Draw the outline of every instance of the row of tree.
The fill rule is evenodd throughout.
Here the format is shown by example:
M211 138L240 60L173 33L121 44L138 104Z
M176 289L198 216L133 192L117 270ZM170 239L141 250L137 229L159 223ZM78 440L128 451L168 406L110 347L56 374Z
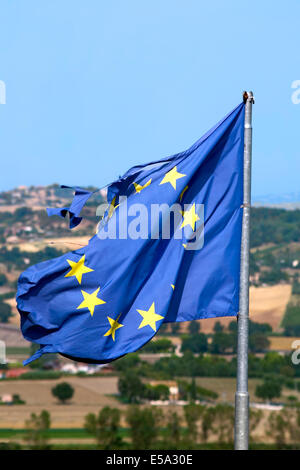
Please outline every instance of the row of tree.
M204 353L208 352L212 354L217 354L236 353L237 337L237 326L236 321L231 321L226 331L222 324L218 321L214 324L214 329L212 334L205 334L200 332L201 328L201 324L196 321L191 321L188 326L188 334L181 335L182 342L181 347L182 352L190 351L194 353ZM251 353L263 352L268 349L270 342L268 337L272 332L272 328L268 323L261 324L249 320L249 349ZM171 352L175 349L172 343L168 338L160 338L150 342L143 348L143 352ZM163 325L159 331L159 335L168 333L168 325ZM180 325L177 329L176 335L180 333Z
M300 234L299 230L300 222L300 210L289 211L282 209L260 208L252 208L251 213L251 234L250 238L251 242L251 247L257 247L261 245L269 243L280 244L300 241Z
M152 386L142 381L138 374L133 370L127 370L121 374L118 383L119 396L123 403L136 404L142 403L148 400L168 400L170 396L169 387L164 384L160 384ZM197 385L194 377L191 381L177 380L178 394L178 399L181 400L194 402L198 400L202 401L211 402L218 398L218 394L213 391ZM283 386L286 385L278 375L270 374L265 376L262 382L256 386L255 393L256 397L269 402L275 398L280 398ZM294 387L300 391L300 382L295 382ZM292 395L291 401L298 399ZM292 388L289 383L289 388Z
M122 372L132 369L141 377L162 380L168 380L183 377L236 377L236 369L237 361L235 356L231 358L226 359L220 356L200 354L196 357L192 352L188 351L181 356L177 356L173 355L160 358L152 364L142 360L138 353L132 353L120 359L114 363L114 367L117 372ZM284 381L291 377L300 378L300 367L292 363L291 354L282 355L276 352L269 352L260 357L249 353L249 378L262 378L268 374L278 375Z
M138 373L131 369L127 369L121 373L118 382L119 397L122 402L130 404L138 404L150 400L169 400L170 396L170 387L163 383L154 385L142 381ZM177 382L178 394L178 399L188 401L205 400L210 401L218 398L218 394L213 391L197 385L194 378L190 381L180 380Z
M85 416L84 428L90 435L94 437L97 448L109 450L120 449L133 449L137 450L150 449L196 449L208 442L217 442L219 446L223 444L233 445L234 416L234 408L227 404L218 404L214 406L198 405L191 403L178 412L171 410L164 412L160 409L147 407L131 406L124 412L117 408L105 407L97 414L91 413ZM269 437L276 443L278 448L289 442L298 442L300 437L300 409L296 407L286 407L279 411L271 412L264 424L265 435ZM48 411L44 410L39 414L32 414L30 419L26 421L26 433L24 439L29 447L35 449L43 449L50 448L49 442L51 423L51 417ZM263 417L263 411L250 409L250 440Z

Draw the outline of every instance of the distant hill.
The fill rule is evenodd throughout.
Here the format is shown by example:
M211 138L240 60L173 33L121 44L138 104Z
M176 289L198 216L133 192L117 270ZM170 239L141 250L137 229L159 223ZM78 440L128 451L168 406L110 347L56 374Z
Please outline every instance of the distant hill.
M9 210L16 207L29 207L32 209L39 209L45 207L59 207L65 205L72 200L72 195L74 191L72 188L62 188L57 184L53 184L48 186L20 186L11 190L0 192L0 211ZM93 200L95 205L96 204L103 201L103 191L94 194L92 199L88 203ZM98 188L92 187L86 187L85 189L92 191L96 190Z
M282 208L289 210L300 209L300 192L290 192L292 193L279 194L281 195L275 194L271 194L256 196L252 196L252 202L253 206L258 207Z
M62 189L56 184L48 186L19 187L10 191L0 192L0 244L10 243L17 244L28 241L33 242L52 237L56 238L78 236L88 236L93 234L98 220L96 216L96 208L104 199L104 193L100 192L92 196L83 210L83 222L74 230L69 230L67 221L57 217L47 217L45 207L61 207L68 206L72 199L73 189ZM269 244L286 244L300 242L300 210L287 211L283 206L289 204L288 208L300 209L300 202L288 202L288 198L297 198L297 193L279 197L275 204L275 196L267 196L260 202L256 200L252 211L251 232L251 248ZM286 202L280 202L285 196ZM93 190L96 188L87 188ZM278 204L278 208L274 207Z

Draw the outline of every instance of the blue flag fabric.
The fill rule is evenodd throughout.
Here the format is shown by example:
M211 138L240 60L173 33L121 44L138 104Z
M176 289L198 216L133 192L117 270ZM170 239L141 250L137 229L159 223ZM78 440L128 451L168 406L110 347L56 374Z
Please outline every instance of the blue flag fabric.
M186 151L162 160L134 167L108 188L109 207L106 211L97 233L86 246L49 261L34 265L21 274L18 284L17 304L21 317L21 331L27 340L40 344L40 349L25 364L45 353L59 353L72 359L95 363L105 363L138 349L154 336L163 322L179 322L198 319L237 315L239 302L239 283L243 188L244 104L242 103Z
M71 187L63 185L61 187L75 190L75 194L72 202L69 207L57 208L47 208L47 212L48 216L57 215L64 219L69 212L69 225L70 229L72 229L79 225L83 217L79 217L81 211L87 201L94 193L83 188L77 187Z

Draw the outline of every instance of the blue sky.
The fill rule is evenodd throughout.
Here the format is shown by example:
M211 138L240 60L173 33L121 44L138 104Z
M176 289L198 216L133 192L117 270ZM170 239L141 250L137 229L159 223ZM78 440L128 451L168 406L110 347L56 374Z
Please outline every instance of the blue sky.
M253 89L256 100L254 108L253 195L300 191L300 165L299 136L300 106L292 103L292 81L300 79L299 58L299 32L300 2L296 0L286 2L263 0L242 1L235 0L187 1L165 0L115 0L111 2L100 0L31 0L21 1L1 0L0 52L0 79L6 83L6 105L0 105L0 140L1 166L0 191L20 185L59 184L104 186L135 164L161 158L185 149L241 101L241 94L244 89Z

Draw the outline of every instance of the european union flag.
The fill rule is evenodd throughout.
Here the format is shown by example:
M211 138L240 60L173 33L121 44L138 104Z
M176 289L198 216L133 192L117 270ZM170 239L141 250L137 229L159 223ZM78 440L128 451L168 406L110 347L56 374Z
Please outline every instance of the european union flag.
M104 215L96 234L86 246L49 261L32 266L21 275L18 283L17 304L21 317L21 327L24 337L29 341L38 343L42 347L26 363L46 353L59 353L72 359L94 363L105 363L138 349L154 336L163 322L179 322L198 319L237 315L239 302L239 283L243 188L244 104L242 103L186 151L162 160L134 167L108 187L109 208L101 210ZM89 194L76 188L76 203L58 213L63 216L69 211L75 225L80 221L79 213Z

